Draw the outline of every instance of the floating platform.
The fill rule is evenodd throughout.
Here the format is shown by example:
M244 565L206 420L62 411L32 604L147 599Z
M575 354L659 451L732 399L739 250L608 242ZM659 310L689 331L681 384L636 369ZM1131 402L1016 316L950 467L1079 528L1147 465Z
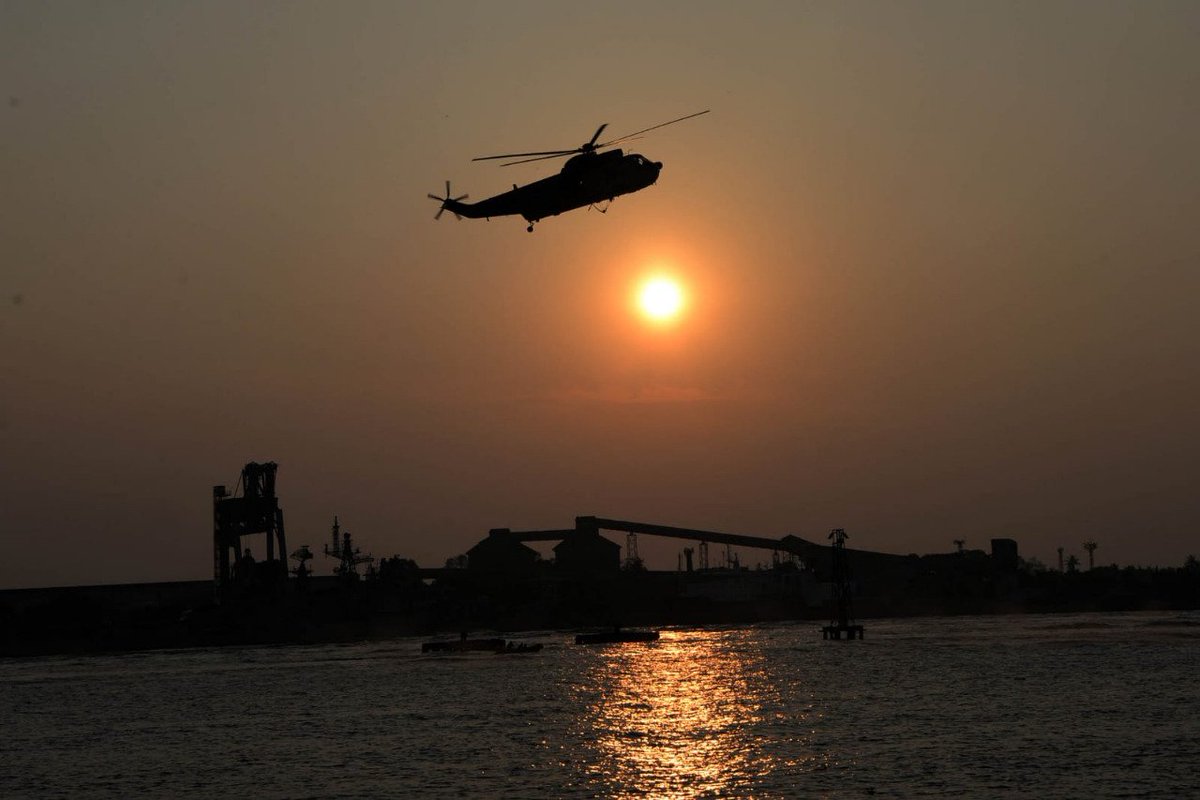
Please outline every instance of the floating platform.
M633 642L642 642L655 641L659 639L659 633L655 631L627 631L615 630L603 632L577 635L575 641L576 645Z
M844 640L863 639L864 629L863 625L828 625L822 627L823 639L828 640Z

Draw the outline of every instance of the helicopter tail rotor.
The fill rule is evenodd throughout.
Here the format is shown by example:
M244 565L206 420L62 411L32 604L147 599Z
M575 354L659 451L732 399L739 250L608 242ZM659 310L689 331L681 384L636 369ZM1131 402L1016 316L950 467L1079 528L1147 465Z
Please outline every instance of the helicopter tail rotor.
M444 211L449 209L454 215L456 219L461 220L462 216L451 208L449 204L459 202L468 198L469 194L464 194L457 197L451 197L450 180L445 181L445 197L438 196L431 193L426 195L431 199L440 202L441 206L435 215L434 219L438 221Z

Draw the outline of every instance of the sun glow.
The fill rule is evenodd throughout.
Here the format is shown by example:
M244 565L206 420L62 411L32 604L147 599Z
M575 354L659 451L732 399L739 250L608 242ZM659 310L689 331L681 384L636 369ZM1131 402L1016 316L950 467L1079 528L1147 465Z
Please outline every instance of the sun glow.
M638 292L638 304L642 312L653 321L668 322L678 317L684 307L684 293L679 283L672 278L661 276L655 276L644 282Z
M841 768L835 751L827 751L814 734L823 709L811 704L794 718L781 713L783 694L766 658L750 644L749 634L733 631L663 631L659 641L644 647L614 647L596 651L588 675L573 688L580 711L571 736L578 749L571 757L589 768L579 777L580 785L591 796L682 798L738 796L759 781Z

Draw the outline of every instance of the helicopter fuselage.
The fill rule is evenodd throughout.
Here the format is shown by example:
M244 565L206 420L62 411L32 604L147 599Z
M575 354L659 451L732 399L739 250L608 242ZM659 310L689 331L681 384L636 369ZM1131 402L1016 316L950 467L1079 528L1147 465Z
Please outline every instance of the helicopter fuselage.
M474 203L446 199L443 208L464 217L479 218L520 215L531 224L543 218L606 201L646 188L657 181L662 165L635 153L624 154L619 148L610 151L581 153L569 159L559 173L523 186L514 185L514 189Z

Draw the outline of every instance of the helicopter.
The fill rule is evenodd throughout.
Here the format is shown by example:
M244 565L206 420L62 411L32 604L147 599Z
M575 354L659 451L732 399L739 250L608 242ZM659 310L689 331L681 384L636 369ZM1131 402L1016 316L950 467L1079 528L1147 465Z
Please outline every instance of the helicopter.
M445 196L426 195L441 204L434 218L439 220L443 212L450 211L458 219L465 217L475 219L520 214L528 223L527 231L531 233L541 219L575 209L613 201L616 197L641 190L656 182L663 165L636 153L624 153L620 148L603 150L660 128L709 113L710 108L603 142L597 142L608 125L602 123L588 142L570 149L505 154L477 157L471 161L514 159L500 166L508 166L570 156L559 173L523 186L514 185L511 190L474 203L463 203L470 195L451 196L450 181L446 181Z

